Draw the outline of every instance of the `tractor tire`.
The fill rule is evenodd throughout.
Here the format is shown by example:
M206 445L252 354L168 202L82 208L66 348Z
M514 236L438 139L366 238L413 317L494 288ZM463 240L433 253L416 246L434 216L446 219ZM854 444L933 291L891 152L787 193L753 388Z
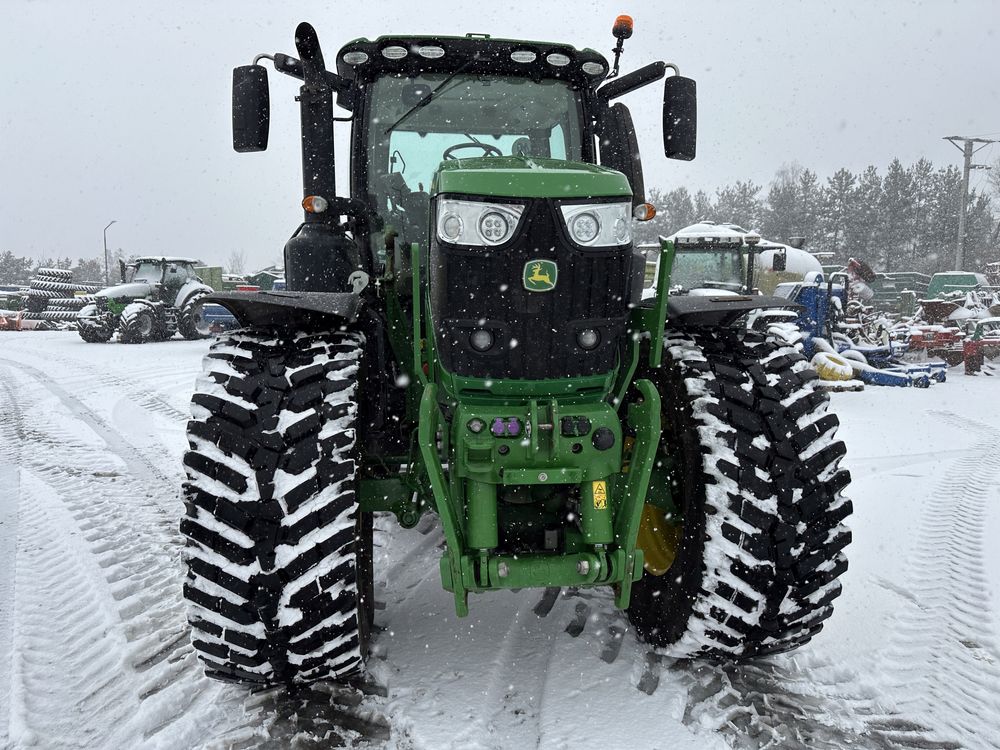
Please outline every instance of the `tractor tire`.
M87 300L81 297L68 297L64 298L53 298L49 300L49 306L59 309L70 309L79 310L87 304Z
M165 324L159 312L154 306L140 302L133 302L125 307L121 315L118 328L119 342L126 344L136 344L163 340L166 336Z
M195 294L182 306L178 316L178 330L185 339L190 340L204 339L211 336L211 325L205 321L203 313L204 303L200 302L204 294Z
M39 268L36 272L34 278L42 280L61 282L67 282L72 280L73 275L72 271L68 269L52 268Z
M114 332L104 326L96 326L78 321L77 326L80 337L87 343L107 343L111 338Z
M358 511L356 482L358 398L363 339L356 333L288 334L271 329L251 329L233 332L213 344L193 398L184 490L186 513L179 527L188 540L184 556L187 568L184 590L195 648L210 677L259 685L294 685L320 680L345 680L363 671L373 614L372 585L372 516Z
M109 341L115 331L112 328L100 322L98 322L93 318L97 313L97 305L92 303L87 305L78 312L76 317L78 333L83 340L88 343L105 343Z
M846 381L854 378L854 369L848 360L841 355L822 351L816 353L812 359L812 365L820 379L828 381Z
M68 310L47 310L33 314L38 320L44 320L70 322L76 322L77 318L77 312Z
M845 453L844 443L833 439L839 423L835 415L827 413L828 395L814 389L815 373L795 347L749 332L741 342L734 333L712 332L696 335L667 331L665 365L658 377L662 396L664 433L661 449L669 469L653 477L679 489L682 523L676 531L675 556L665 574L652 575L648 567L634 587L628 615L641 638L678 658L699 657L737 661L790 650L808 642L823 626L841 589L838 577L848 568L844 551L852 536L842 522L852 511L851 502L841 495L851 476L838 466Z
M90 344L105 344L110 341L115 332L106 326L77 318L76 323L76 331L80 334L80 338Z
M30 288L27 294L29 298L39 298L47 301L50 299L63 297L62 296L66 293L58 291L52 291Z
M25 308L28 312L35 313L41 312L48 307L49 298L32 295L29 295L25 301Z
M78 290L79 286L68 281L52 281L36 278L30 282L30 289L44 291L56 291L62 293L55 296L65 296L65 292L73 293Z

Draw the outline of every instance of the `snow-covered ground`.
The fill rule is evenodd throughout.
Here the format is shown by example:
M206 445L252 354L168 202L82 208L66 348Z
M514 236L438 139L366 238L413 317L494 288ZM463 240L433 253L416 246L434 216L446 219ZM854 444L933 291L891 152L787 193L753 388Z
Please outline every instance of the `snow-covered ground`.
M350 690L321 686L292 697L277 690L258 694L205 679L188 642L181 596L179 515L182 453L190 390L208 343L175 341L141 346L87 345L71 333L0 334L0 747L189 748L385 746L391 748L725 748L1000 748L1000 545L1000 377L967 377L952 369L949 382L926 390L876 389L833 396L854 477L851 562L837 610L818 639L796 653L738 667L671 662L638 642L606 594L582 590L507 592L473 597L471 617L459 621L436 573L442 534L430 517L408 533L381 519L377 534L377 638L368 682Z

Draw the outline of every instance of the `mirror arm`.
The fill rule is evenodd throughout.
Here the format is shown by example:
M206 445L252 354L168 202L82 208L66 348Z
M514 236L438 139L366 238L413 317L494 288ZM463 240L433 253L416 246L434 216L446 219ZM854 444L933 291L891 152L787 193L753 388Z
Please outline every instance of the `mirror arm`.
M254 58L253 64L257 65L261 59L271 60L276 71L303 81L305 77L303 66L301 61L289 55L281 53L276 53L272 55L261 53ZM334 72L323 70L326 82L336 93L342 93L351 90L351 83Z
M621 76L605 84L596 93L606 102L632 92L642 87L661 79L665 76L666 68L671 67L676 73L678 70L677 66L659 61L649 64L627 74Z

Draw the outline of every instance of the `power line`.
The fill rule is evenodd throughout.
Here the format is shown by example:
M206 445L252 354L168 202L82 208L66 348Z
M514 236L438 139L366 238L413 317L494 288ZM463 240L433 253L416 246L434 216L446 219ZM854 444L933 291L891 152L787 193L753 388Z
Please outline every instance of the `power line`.
M972 156L990 144L1000 142L1000 141L978 137L962 136L950 136L943 139L949 141L963 152L964 158L957 244L955 262L955 271L963 271L964 259L964 245L966 229L966 218L970 169L991 169L988 165L972 164ZM963 145L959 146L957 141L962 141ZM977 143L982 145L974 147Z

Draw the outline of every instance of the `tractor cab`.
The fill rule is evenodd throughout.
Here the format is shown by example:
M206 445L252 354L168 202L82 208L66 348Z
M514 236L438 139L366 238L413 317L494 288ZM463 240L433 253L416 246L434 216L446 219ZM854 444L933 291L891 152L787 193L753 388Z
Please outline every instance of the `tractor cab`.
M620 17L613 31L618 40L613 64L596 51L559 43L494 38L488 35L444 36L393 36L355 40L341 47L328 71L313 27L302 23L296 32L299 60L283 54L258 55L252 65L234 69L234 148L240 152L266 149L269 117L267 70L258 61L269 58L278 71L303 80L301 102L305 220L284 248L289 291L328 293L358 291L368 283L393 286L401 296L404 312L412 302L412 247L417 246L425 259L436 254L435 241L492 253L530 235L533 255L491 286L522 287L525 261L560 262L553 252L563 239L587 250L616 246L627 258L625 277L604 288L611 297L631 297L631 211L645 201L642 170L632 117L619 97L663 79L663 144L666 157L687 160L695 158L695 81L680 76L677 67L659 61L619 76L618 63L623 41L632 35L631 18ZM350 198L336 198L333 102L351 115ZM531 200L544 200L551 214L574 201L582 207L591 197L596 202L614 200L628 209L602 217L589 210L547 217L544 231L532 218ZM226 301L246 318L265 319L278 313L276 300L266 300L272 311L236 299ZM354 304L325 298L323 312L345 313ZM568 219L574 219L583 242L566 237ZM464 200L458 211L442 212L442 200Z
M361 116L353 130L353 152L361 168L353 174L352 194L368 202L382 227L367 238L374 263L385 262L386 236L392 244L426 243L429 233L431 191L440 168L453 162L478 160L480 170L519 168L515 160L549 159L594 163L596 154L590 114L595 85L603 80L608 70L607 60L592 50L577 50L569 46L496 39L481 34L457 38L383 37L373 41L357 40L344 46L337 56L339 76L355 83L354 108ZM492 232L504 232L503 221L495 219Z
M145 260L141 262L134 262L124 266L123 283L146 283L150 285L160 284L163 274L163 267L157 261Z
M634 260L631 235L633 207L645 203L642 170L631 117L625 105L608 103L624 93L664 77L667 67L662 62L610 82L611 65L600 53L563 44L503 39L471 34L464 37L386 37L348 42L337 54L337 73L350 86L339 94L338 103L353 109L351 193L371 214L358 233L361 269L376 276L387 270L406 305L412 304L413 247L424 253L431 319L436 321L436 351L441 371L461 378L542 380L609 373L615 366L629 308L641 292L642 259ZM670 155L693 158L693 121L665 116ZM674 76L668 79L668 94L683 80ZM678 109L677 96L666 96L669 108Z
M157 285L162 284L166 286L180 287L189 280L198 278L194 267L199 262L195 259L175 257L160 257L155 256L138 258L127 264L122 264L122 283L145 283L151 285Z
M670 237L676 248L671 270L670 285L672 294L714 295L739 294L749 291L746 268L747 250L744 239L748 232L734 225L717 225L712 222L704 222L686 227Z

